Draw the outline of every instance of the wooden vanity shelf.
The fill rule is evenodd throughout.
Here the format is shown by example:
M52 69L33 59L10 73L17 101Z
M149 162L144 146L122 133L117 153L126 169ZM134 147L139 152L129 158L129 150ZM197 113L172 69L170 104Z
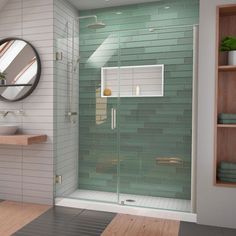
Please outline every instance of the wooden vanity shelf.
M217 22L216 55L218 63L216 63L216 85L215 120L215 147L214 170L214 185L224 187L236 187L236 183L224 182L219 181L217 177L217 169L221 161L232 162L236 163L236 124L219 124L218 121L219 114L224 113L236 114L236 92L235 94L236 86L236 65L228 65L227 56L227 52L220 52L219 49L221 40L227 36L236 36L236 29L235 25L236 19L236 4L229 5L225 5L217 7Z
M27 145L42 143L47 141L47 135L0 135L0 145L18 145L29 146Z

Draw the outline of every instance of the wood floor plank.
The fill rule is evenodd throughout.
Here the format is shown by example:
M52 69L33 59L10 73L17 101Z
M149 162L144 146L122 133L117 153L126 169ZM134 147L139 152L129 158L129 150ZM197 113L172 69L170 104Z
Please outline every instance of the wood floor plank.
M4 202L0 202L0 235L3 236L9 236L11 235L26 225L51 208L51 206L34 204L24 203L15 202L9 201L2 201Z
M167 220L155 218L139 216L128 215L122 214L118 214L112 221L105 230L102 235L103 236L178 236L180 223L179 221Z

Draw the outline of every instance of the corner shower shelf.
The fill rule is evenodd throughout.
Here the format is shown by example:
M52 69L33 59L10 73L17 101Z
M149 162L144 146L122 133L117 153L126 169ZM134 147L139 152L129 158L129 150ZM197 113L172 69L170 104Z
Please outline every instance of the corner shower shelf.
M27 86L32 86L32 84L7 84L5 85L0 85L0 87L14 87Z
M27 145L42 143L47 141L47 135L26 135L20 134L22 135L0 135L0 145L16 145L29 146Z
M101 70L101 97L162 97L164 94L164 65L163 64L159 65L149 65L133 66L111 67L103 67ZM111 91L111 95L107 96L103 94L105 89L109 89Z

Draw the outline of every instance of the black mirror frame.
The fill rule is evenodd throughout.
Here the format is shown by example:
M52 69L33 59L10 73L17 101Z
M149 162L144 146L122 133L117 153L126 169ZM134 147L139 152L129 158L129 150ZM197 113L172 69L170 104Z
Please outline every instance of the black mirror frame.
M23 39L14 37L7 37L9 38L5 38L1 40L0 41L0 45L7 42L8 41L15 40L19 40L23 41L29 45L31 47L35 54L37 62L38 63L36 76L35 80L33 84L27 93L21 97L17 99L11 100L7 99L0 95L0 99L1 101L10 102L16 102L24 99L30 95L34 91L38 84L41 76L41 61L38 53L33 45L27 41Z

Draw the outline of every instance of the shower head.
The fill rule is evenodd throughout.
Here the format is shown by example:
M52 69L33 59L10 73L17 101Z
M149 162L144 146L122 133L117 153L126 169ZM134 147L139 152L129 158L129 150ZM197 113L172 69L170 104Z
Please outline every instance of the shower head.
M95 22L95 23L87 25L87 28L92 29L99 29L104 28L107 26L102 22Z
M88 16L82 16L77 18L78 20L83 19L94 18L95 20L95 22L91 24L87 25L87 28L92 29L100 29L106 27L106 25L102 22L98 22L97 16L95 15L90 15Z

